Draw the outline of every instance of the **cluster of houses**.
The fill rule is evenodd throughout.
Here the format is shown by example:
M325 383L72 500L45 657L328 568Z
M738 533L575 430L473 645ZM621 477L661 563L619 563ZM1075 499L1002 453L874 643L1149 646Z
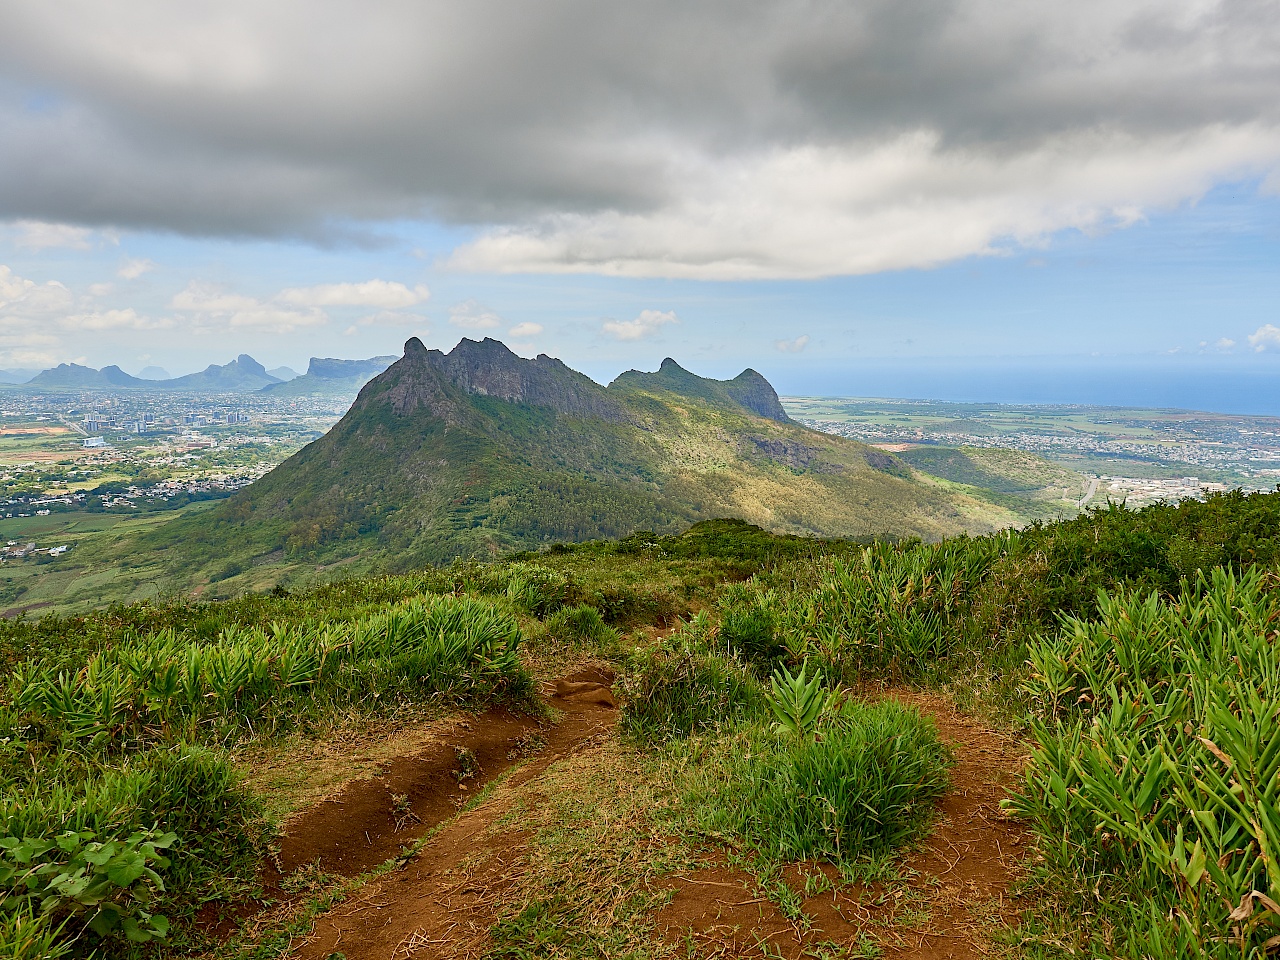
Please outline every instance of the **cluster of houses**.
M39 548L33 541L23 544L16 541L8 541L6 545L0 549L0 562L11 559L25 559L32 556L45 555L56 557L66 553L71 547L65 544L46 548Z

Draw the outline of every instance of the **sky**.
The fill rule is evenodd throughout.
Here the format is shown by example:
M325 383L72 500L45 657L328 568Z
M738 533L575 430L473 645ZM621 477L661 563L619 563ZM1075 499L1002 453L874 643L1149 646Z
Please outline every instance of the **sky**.
M409 335L446 350L461 337L496 336L527 357L544 351L604 382L629 367L654 369L665 355L706 376L759 368L783 393L1044 402L1140 403L1280 414L1280 9L1272 2L1081 2L1053 5L954 0L625 3L578 0L498 2L52 3L10 0L0 8L0 369L34 369L65 362L187 373L247 352L267 365L305 369L309 357L398 354Z

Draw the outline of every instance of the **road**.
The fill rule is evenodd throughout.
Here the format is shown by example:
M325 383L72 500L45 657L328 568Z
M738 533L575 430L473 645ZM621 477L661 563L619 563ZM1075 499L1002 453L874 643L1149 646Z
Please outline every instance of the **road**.
M1077 509L1083 510L1088 502L1096 493L1100 482L1098 478L1092 478L1086 493L1077 503Z

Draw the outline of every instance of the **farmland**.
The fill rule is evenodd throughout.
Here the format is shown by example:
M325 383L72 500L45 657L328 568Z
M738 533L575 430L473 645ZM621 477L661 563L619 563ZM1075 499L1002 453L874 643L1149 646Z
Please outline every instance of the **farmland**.
M1014 947L1023 955L1262 956L1277 924L1278 881L1267 852L1277 841L1274 624L1280 517L1276 495L1234 493L1135 511L1114 507L1062 522L936 544L832 541L773 536L736 520L701 523L683 535L557 546L541 553L215 602L150 602L87 615L9 622L0 638L6 668L2 872L9 891L0 941L9 956L231 957L520 956L530 942L556 956L766 955L764 936L786 956L899 956L905 943L964 945L971 956Z
M933 448L979 450L1016 449L1039 456L1068 471L1107 479L1095 502L1125 500L1136 507L1162 499L1196 494L1201 486L1272 490L1280 476L1280 419L1188 411L1059 405L1027 406L911 400L788 397L783 402L791 416L809 426L898 451L925 454ZM1062 482L1046 476L1046 487Z

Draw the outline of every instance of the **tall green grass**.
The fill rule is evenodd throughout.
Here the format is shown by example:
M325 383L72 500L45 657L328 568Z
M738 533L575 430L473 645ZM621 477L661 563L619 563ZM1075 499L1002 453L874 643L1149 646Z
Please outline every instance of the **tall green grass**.
M802 669L796 676L780 672L769 687L707 616L689 622L656 648L636 651L621 683L623 728L638 742L653 745L677 771L688 820L699 833L732 837L768 861L820 857L842 862L887 853L918 836L946 785L949 756L931 722L892 700L870 705L850 700L841 705L835 692L823 688L821 675Z
M692 821L701 832L736 837L764 857L786 861L819 858L842 862L888 853L915 838L932 815L934 803L947 789L950 757L933 724L914 709L887 699L870 705L851 700L825 718L816 737L804 737L757 722L734 729L691 753L693 767L686 786Z
M492 602L448 596L425 596L407 600L352 621L275 623L267 627L228 627L210 641L192 641L172 629L127 638L93 655L79 671L35 659L15 667L0 697L0 776L0 847L11 837L10 859L30 847L73 833L90 843L113 843L142 830L176 834L169 861L159 872L164 888L149 895L162 907L189 910L201 900L227 896L251 883L268 834L257 801L245 791L225 751L238 743L311 727L321 728L339 718L408 715L437 703L482 703L501 698L519 700L531 694L531 679L519 661L520 628L514 616ZM66 922L69 936L88 937L96 915L77 909L73 900L53 898L45 909L50 922ZM22 870L9 874L10 883L24 883Z
M1241 575L1219 568L1187 585L1176 599L1128 592L1098 597L1096 619L1071 618L1032 646L1028 690L1039 714L1031 729L1036 746L1023 787L1010 805L1037 830L1048 884L1078 902L1077 909L1099 918L1092 929L1114 951L1135 955L1262 956L1280 929L1280 644L1280 579L1258 567ZM1137 917L1114 906L1137 898L1156 908Z

